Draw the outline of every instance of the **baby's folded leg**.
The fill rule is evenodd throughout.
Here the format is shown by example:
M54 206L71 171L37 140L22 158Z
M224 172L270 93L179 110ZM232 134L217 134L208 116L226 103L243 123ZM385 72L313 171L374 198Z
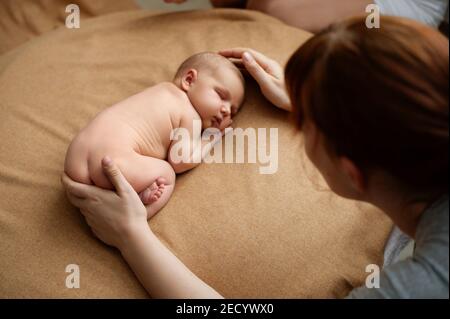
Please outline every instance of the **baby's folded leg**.
M172 183L166 181L168 180L164 178L165 182L164 183L163 182L164 186L163 188L159 188L158 192L160 192L161 193L157 194L158 199L152 199L150 204L146 204L147 214L147 219L148 219L155 215L159 210L163 208L170 198L173 192L175 185L175 178L174 178Z
M146 206L148 214L148 218L150 218L155 214L166 204L170 197L175 186L175 173L171 165L166 161L146 156L135 154L123 163L124 169L126 176L130 183L139 194L141 199Z
M64 165L64 170L67 175L73 180L80 183L89 184L93 184L92 179L91 181L88 165L87 156L83 151L76 148L71 144L67 152Z

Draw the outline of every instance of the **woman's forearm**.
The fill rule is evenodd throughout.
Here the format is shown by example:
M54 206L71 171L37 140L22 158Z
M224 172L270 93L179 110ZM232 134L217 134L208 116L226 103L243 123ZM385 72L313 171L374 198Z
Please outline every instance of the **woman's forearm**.
M120 248L122 255L152 298L196 299L213 298L223 298L221 295L191 272L171 251L166 248L148 227L128 235L127 240Z

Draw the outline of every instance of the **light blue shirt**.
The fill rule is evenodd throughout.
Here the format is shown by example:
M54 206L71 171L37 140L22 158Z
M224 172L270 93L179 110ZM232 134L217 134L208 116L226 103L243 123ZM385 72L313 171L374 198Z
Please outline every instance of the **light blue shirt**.
M436 28L440 25L442 21L447 20L448 22L448 14L449 0L373 0L380 8L380 13L384 15L397 16L413 19Z
M417 299L428 298L449 298L449 197L446 195L429 207L423 214L419 222L416 233L416 246L412 257L393 264L384 268L380 275L380 283L379 288L371 288L363 287L354 289L347 298L369 299L386 298L413 298Z

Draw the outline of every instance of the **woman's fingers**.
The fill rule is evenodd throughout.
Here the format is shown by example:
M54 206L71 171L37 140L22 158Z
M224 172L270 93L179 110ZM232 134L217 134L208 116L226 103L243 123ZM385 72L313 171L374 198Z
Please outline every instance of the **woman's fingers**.
M103 168L106 175L114 186L119 196L121 196L127 193L135 191L125 178L116 164L107 156L105 156L102 161Z
M273 61L269 58L263 54L255 50L248 48L234 48L230 49L226 49L219 51L219 54L223 56L228 58L232 58L243 59L243 56L245 52L250 53L260 66L267 71L270 71L270 65Z
M284 71L280 64L261 53L252 49L246 48L235 48L218 51L221 55L228 58L236 64L235 59L240 59L248 73L257 81L264 96L277 107L286 110L291 110L291 104L286 89L284 81Z
M243 55L243 63L246 69L250 74L258 83L261 88L269 87L271 78L269 74L263 68L249 53L245 52Z
M220 50L218 53L223 56L229 58L242 58L242 56L244 52L248 52L254 55L259 57L264 56L262 53L260 53L257 51L250 48L243 48L237 47L239 48L232 48Z
M93 225L91 218L90 220L90 218L85 216L85 214L87 212L83 212L82 210L82 212L85 217L85 220L87 224L91 229Z
M81 208L79 209L82 215L86 218L92 218L93 214L86 208Z
M232 60L230 59L233 64L239 69L245 69L245 67L242 61L243 60L234 59Z
M271 82L272 81L279 78L282 71L278 70L282 68L277 63L259 52L252 49L246 48L236 48L232 49L227 49L221 51L218 53L232 60L235 59L241 59L243 65L248 72L258 83L262 89L267 89Z
M99 240L100 238L97 231L95 227L95 223L94 222L90 217L86 217L86 215L82 214L85 216L85 220L88 226L90 227L91 231L94 234L95 238L96 236Z
M67 198L68 198L70 203L74 206L80 208L80 209L85 207L87 199L85 198L78 197L74 195L68 191L66 191Z
M89 198L92 193L92 186L86 184L80 183L73 181L64 171L61 178L61 181L65 189L71 194L77 197L82 198Z
M261 85L267 85L270 76L271 76L269 72L270 68L269 63L270 59L258 52L254 50L246 48L235 48L233 49L228 49L220 51L218 53L228 58L235 59L241 59L242 63L250 74Z

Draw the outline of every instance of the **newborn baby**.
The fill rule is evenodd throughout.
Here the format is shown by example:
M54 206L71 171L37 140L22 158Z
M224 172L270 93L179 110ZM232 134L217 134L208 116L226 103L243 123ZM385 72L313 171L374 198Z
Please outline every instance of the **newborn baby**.
M170 157L170 149L177 141L171 141L171 132L178 128L186 128L190 133L190 145L204 146L200 134L194 135L197 130L193 129L195 120L201 121L203 129L214 127L222 131L232 124L231 118L238 110L244 99L244 78L231 61L217 54L208 52L194 55L187 59L178 69L173 82L166 82L153 86L110 107L101 112L76 136L69 146L65 160L65 173L75 181L87 184L93 184L106 189L113 189L113 186L103 172L101 165L102 158L107 155L114 159L126 178L136 191L147 208L149 219L166 204L172 193L175 185L175 174L184 172L199 165L191 161L179 163Z

